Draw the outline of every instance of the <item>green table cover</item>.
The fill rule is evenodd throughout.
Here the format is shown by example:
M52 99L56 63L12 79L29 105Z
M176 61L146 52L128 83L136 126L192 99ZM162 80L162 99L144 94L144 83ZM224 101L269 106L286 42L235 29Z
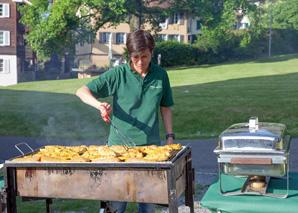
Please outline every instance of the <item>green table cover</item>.
M0 177L0 188L3 187L4 187L4 177Z
M290 178L289 193L288 197L284 199L264 196L258 195L241 195L225 196L220 193L218 177L216 178L214 182L209 188L200 203L203 207L207 208L212 212L222 212L253 213L285 213L298 212L298 173L290 173ZM239 191L245 182L246 178L242 177L236 177L229 175L222 175L222 189L224 192ZM267 189L267 192L282 195L286 194L286 179L279 179L271 178L270 183Z

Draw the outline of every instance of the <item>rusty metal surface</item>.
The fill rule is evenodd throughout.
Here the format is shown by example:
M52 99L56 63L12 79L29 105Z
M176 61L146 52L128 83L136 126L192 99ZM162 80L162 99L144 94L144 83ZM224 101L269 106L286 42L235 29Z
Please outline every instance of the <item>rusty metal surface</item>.
M136 170L118 169L112 169L112 170L97 168L17 168L16 172L17 186L17 196L39 197L62 198L80 199L101 200L109 200L133 202L144 202L164 204L168 204L167 187L167 176L165 170L158 170L140 169Z
M15 177L16 185L16 195L24 197L49 198L61 198L117 201L138 202L143 202L161 204L169 204L173 202L171 198L173 190L169 192L169 188L174 189L176 197L180 197L185 190L188 183L187 175L186 158L191 155L191 146L186 146L168 161L164 162L134 163L73 163L57 162L53 163L49 162L16 162L9 160L5 162L5 167L14 169L16 173Z

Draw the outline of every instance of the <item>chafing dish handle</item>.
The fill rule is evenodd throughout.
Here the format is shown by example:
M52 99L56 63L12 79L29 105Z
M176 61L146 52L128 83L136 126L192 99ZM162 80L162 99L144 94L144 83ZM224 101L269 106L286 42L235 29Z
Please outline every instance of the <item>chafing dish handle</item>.
M231 164L245 164L262 165L272 165L272 159L270 158L231 158Z
M18 149L22 154L23 156L24 154L20 149L18 146L24 144L30 149L31 149L32 153L34 150L25 142L23 142L15 145L16 149Z

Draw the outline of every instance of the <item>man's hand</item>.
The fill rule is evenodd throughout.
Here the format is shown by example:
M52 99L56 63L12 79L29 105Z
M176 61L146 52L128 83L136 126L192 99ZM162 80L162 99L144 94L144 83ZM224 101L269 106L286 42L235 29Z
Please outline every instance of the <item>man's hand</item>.
M167 145L173 144L174 142L174 141L173 137L169 137L167 140Z
M99 107L98 109L100 110L101 114L101 116L105 122L108 122L108 117L110 113L111 115L112 109L111 105L105 102L102 102Z

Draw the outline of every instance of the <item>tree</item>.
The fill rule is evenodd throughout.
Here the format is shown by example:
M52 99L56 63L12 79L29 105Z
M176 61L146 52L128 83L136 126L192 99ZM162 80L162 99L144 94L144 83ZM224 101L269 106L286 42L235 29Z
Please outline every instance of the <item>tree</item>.
M27 35L26 39L31 45L32 50L36 51L40 58L47 58L53 53L60 55L66 52L74 51L74 45L82 40L87 41L90 34L93 40L97 32L101 27L112 26L116 26L121 22L126 22L130 24L130 30L141 29L144 23L148 23L152 26L152 30L156 32L160 29L158 25L162 20L170 14L176 11L179 11L190 4L185 4L180 0L173 1L159 0L152 1L136 0L56 0L53 4L49 3L53 0L30 0L34 4L30 6L23 5L18 8L23 15L20 21L25 25L31 27ZM161 7L167 3L167 10Z
M276 0L278 1L274 1L272 19L273 17L272 26L273 28L278 29L289 29L298 30L298 0ZM269 10L267 13L269 17L270 15ZM270 8L269 6L268 11Z
M249 4L247 0L212 0L210 1L206 1L205 9L202 11L204 23L201 29L201 34L198 38L195 45L209 57L208 63L216 63L228 60L230 58L234 56L233 50L240 45L240 41L238 37L232 30L232 26L236 25L237 11L242 10L242 15L246 15L250 13L255 13L256 9L256 6L252 4ZM212 11L217 11L214 15Z

